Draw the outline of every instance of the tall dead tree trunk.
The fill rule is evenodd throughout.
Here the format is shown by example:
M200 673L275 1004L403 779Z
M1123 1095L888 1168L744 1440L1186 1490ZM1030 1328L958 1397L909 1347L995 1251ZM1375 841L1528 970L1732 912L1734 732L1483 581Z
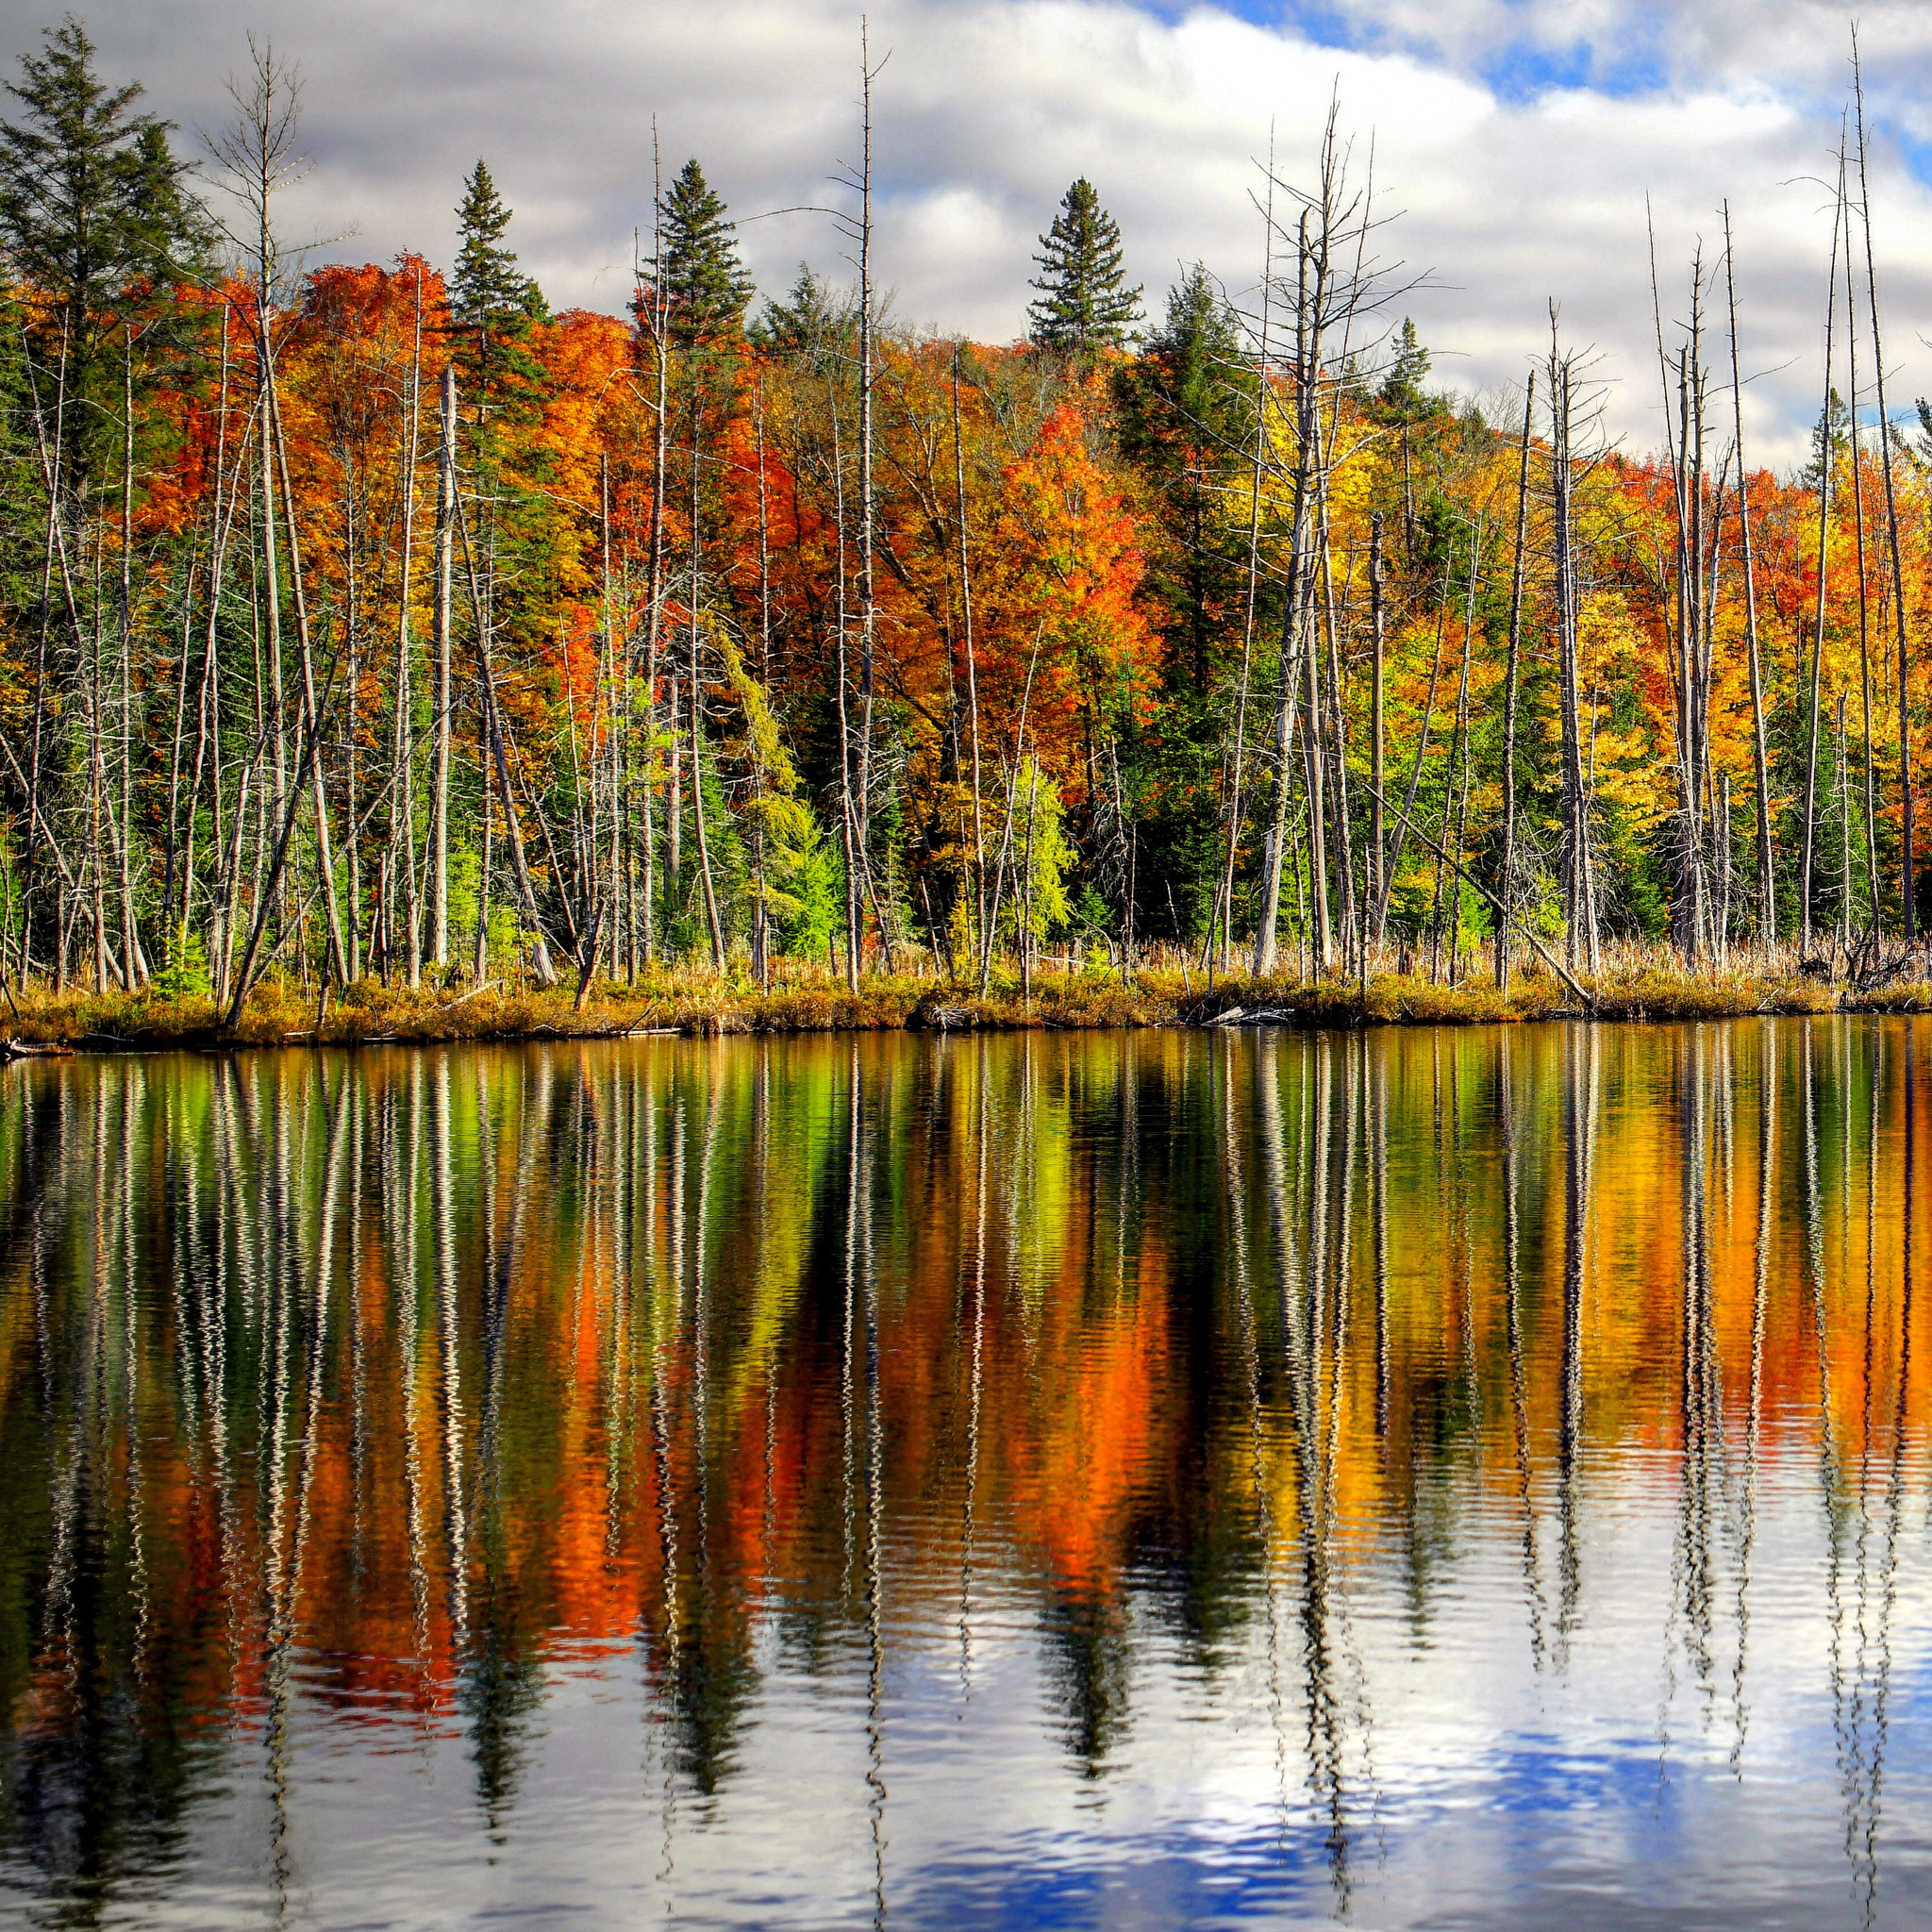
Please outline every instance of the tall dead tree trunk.
M423 328L422 271L416 271L410 374L405 399L406 422L401 440L402 523L398 575L398 607L394 668L390 811L391 830L389 862L391 907L400 898L403 951L408 982L412 991L420 986L422 956L421 910L417 891L415 847L411 602L414 553L417 473L420 446Z
M974 824L974 933L984 933L987 917L981 726L977 682L974 600L968 525L960 394L961 348L955 342L952 374L952 420L955 463L956 525L961 592L962 638L966 674L972 760L972 793Z
M441 378L437 510L435 535L432 650L434 658L434 706L431 724L430 874L430 960L437 969L449 964L449 885L450 791L454 702L452 625L452 592L455 525L457 514L457 384L454 364L446 365Z
M1372 517L1369 570L1373 658L1371 694L1371 827L1365 854L1362 946L1365 974L1370 948L1381 944L1380 915L1386 901L1385 879L1386 836L1384 795L1385 776L1385 671L1386 625L1383 543L1385 520L1379 510Z
M1582 759L1577 623L1577 593L1572 504L1573 363L1560 350L1556 307L1551 303L1552 345L1549 365L1552 421L1552 537L1560 688L1562 781L1561 785L1562 896L1566 933L1565 962L1574 968L1578 961L1577 940L1593 926L1593 909L1589 903L1588 815Z
M1246 547L1242 641L1237 687L1233 741L1224 803L1226 824L1224 855L1202 960L1205 971L1212 960L1218 919L1222 971L1232 971L1234 879L1245 810L1245 769L1246 737L1260 574L1260 507L1269 445L1268 425L1271 391L1270 330L1274 287L1274 145L1272 129L1264 209L1264 263L1256 372L1255 441L1250 476L1250 510Z
M1876 809L1873 732L1873 697L1871 620L1867 562L1867 535L1858 418L1859 402L1855 256L1848 235L1845 263L1846 339L1849 406L1847 427L1856 565L1861 710L1863 821L1872 933L1876 938L1882 924L1880 875L1876 861ZM1840 914L1849 935L1849 900Z
M1823 646L1826 622L1830 537L1830 513L1835 456L1832 416L1835 320L1839 246L1846 227L1845 157L1841 144L1825 315L1823 397L1817 447L1818 477L1817 566L1807 695L1800 897L1801 943L1808 951L1812 943L1814 922L1813 888L1817 825L1817 791Z
M1745 601L1746 643L1751 691L1757 862L1757 916L1760 942L1767 954L1776 941L1776 914L1774 880L1764 685L1758 626L1749 480L1741 421L1741 379L1739 357L1733 243L1727 202L1724 207L1725 264L1733 388L1735 458L1738 468L1740 546Z
M1529 462L1534 416L1536 374L1532 368L1526 385L1523 430L1520 438L1517 506L1512 561L1502 759L1503 822L1500 893L1505 908L1514 909L1518 795L1516 758L1523 604L1529 495ZM1498 924L1495 941L1495 978L1499 990L1507 992L1510 973L1509 924L1507 915ZM1380 655L1377 647L1378 684Z
M1893 438L1886 401L1885 368L1876 289L1861 74L1855 25L1853 38L1856 116L1871 329L1886 516L1892 610L1895 627L1901 811L1901 858L1902 930L1907 947L1916 943L1917 923L1915 870L1915 801L1910 732L1908 637L1894 468Z
M529 939L532 973L546 990L558 982L548 948L526 857L508 758L507 737L498 697L492 637L467 525L459 499L456 506L457 533L463 547L470 605L476 636L480 723L496 780L506 831L509 841L520 913ZM487 904L490 870L486 845L478 901ZM479 958L483 947L484 915L479 911Z

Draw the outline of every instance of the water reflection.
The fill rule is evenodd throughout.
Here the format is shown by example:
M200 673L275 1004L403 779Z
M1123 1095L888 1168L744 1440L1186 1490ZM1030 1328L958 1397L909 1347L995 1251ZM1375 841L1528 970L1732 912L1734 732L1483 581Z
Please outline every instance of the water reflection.
M1925 1391L1911 1262L1928 1080L1913 1022L1767 1022L1674 1029L700 1042L25 1064L0 1074L0 1900L36 1923L329 1924L345 1917L455 1924L504 1909L588 1923L1090 1923L1329 1916L1380 1924L1906 1924L1927 1868Z

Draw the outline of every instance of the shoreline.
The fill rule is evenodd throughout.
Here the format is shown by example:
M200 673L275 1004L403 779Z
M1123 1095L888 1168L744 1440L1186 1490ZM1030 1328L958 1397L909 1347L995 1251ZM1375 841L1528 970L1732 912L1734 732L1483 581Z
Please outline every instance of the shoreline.
M1298 1029L1524 1024L1554 1020L1657 1023L1757 1016L1932 1012L1932 981L1897 984L1870 991L1801 975L1680 975L1650 969L1605 975L1590 988L1594 1005L1583 1008L1561 983L1541 974L1521 974L1506 998L1487 979L1448 986L1391 974L1359 981L1234 977L1207 982L1182 972L1156 968L1124 981L1118 973L1043 977L1025 1000L1015 986L978 990L909 975L870 977L856 994L832 980L776 985L767 992L712 978L656 976L646 985L603 984L579 1010L568 990L539 991L496 983L451 994L363 983L325 994L290 984L259 987L230 1031L208 997L30 991L9 994L0 1017L0 1059L75 1052L232 1051L269 1048L772 1034L1204 1028L1253 1024Z

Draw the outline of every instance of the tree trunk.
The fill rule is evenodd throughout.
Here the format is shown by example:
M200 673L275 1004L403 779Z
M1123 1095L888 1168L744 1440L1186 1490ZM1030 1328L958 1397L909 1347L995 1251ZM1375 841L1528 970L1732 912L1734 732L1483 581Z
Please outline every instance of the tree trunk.
M435 694L432 723L432 767L430 812L431 919L430 959L435 968L446 967L449 957L449 800L453 717L451 597L457 492L456 459L457 408L456 373L452 365L442 372L441 387L437 522L435 530L433 634Z
M1776 942L1776 929L1762 663L1759 641L1748 475L1741 426L1741 380L1739 362L1733 245L1727 202L1724 208L1726 280L1733 384L1735 449L1739 472L1739 505L1740 554L1743 575L1748 666L1751 691L1757 861L1757 910L1759 941L1767 957Z
M1845 158L1841 151L1825 317L1824 363L1819 451L1817 575L1807 695L1800 897L1800 941L1807 953L1812 945L1815 916L1813 898L1817 818L1817 791L1823 641L1825 630L1833 460L1831 419L1834 327L1839 244L1849 214L1844 192Z
M1880 420L1879 434L1893 615L1896 630L1898 730L1901 796L1901 876L1903 934L1907 948L1915 944L1917 928L1915 873L1915 803L1910 737L1907 632L1890 422L1887 411L1884 359L1877 305L1863 105L1862 83L1855 25L1853 42L1857 128L1876 402Z
M1502 760L1503 821L1500 897L1505 908L1514 908L1517 799L1516 741L1520 675L1522 615L1527 528L1529 465L1537 372L1531 369L1526 386L1524 423L1520 442L1517 514L1513 547ZM1495 941L1495 974L1498 990L1507 993L1509 983L1510 961L1507 916L1499 921Z

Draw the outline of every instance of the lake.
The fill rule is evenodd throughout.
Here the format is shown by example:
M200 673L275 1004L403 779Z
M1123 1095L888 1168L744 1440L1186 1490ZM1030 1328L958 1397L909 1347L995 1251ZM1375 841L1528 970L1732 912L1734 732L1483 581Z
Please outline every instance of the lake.
M44 1926L908 1926L1846 1927L1924 1925L1932 1874L1932 1591L1925 1295L1916 1290L1932 1155L1932 1022L1836 1018L1671 1026L697 1040L23 1062L0 1072L0 1922Z

